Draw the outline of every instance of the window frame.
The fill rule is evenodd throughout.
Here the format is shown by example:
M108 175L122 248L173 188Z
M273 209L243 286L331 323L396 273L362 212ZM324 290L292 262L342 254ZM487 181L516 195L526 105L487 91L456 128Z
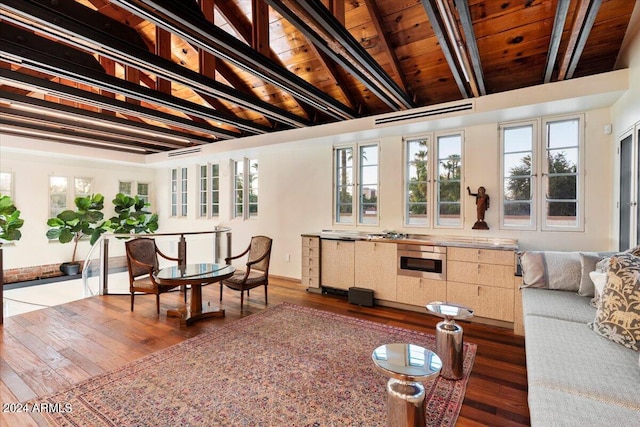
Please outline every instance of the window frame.
M404 214L403 223L405 227L427 228L431 228L433 223L433 212L434 208L433 195L434 192L432 183L433 165L433 158L432 154L433 150L433 139L431 134L426 135L419 135L407 137L403 137L403 162L404 166L403 171L403 216ZM411 216L410 211L411 207L409 186L411 177L410 176L411 166L418 162L409 158L410 151L409 144L426 140L427 156L424 162L427 170L426 177L426 181L415 181L419 184L423 182L426 184L425 197L426 197L425 208L426 221L422 224L409 222Z
M75 198L80 197L85 197L94 194L93 187L93 177L71 177L62 175L50 174L48 182L48 202L49 218L57 217L58 214L66 210L75 210ZM52 210L51 201L54 194L51 190L51 178L58 178L66 180L66 187L65 191L54 193L57 195L64 195L65 205L57 213ZM78 180L87 180L89 183L89 192L78 192L77 190ZM70 192L70 185L73 186Z
M219 163L198 164L198 191L197 206L198 218L206 219L217 218L220 216L220 202L219 195L220 191L219 186L220 172ZM216 203L214 200L214 194L218 195ZM217 173L214 174L214 167L217 168ZM205 169L206 173L204 177L202 171ZM217 186L214 186L214 182L217 182ZM213 208L217 206L217 210Z
M378 226L380 222L380 169L381 149L379 141L365 141L356 143L339 145L333 146L332 154L333 156L333 218L332 222L336 225L347 226ZM340 171L338 163L338 152L341 150L347 150L351 148L352 156L351 154L352 183L346 186L351 188L351 215L352 221L349 222L339 221L340 206L344 205L339 199L341 185L338 175ZM362 200L364 195L363 178L363 167L373 167L374 165L376 169L376 183L365 183L376 187L376 210L373 222L364 222L364 212L362 209L365 204ZM363 165L362 158L363 149L370 147L375 147L376 155L376 164Z
M250 195L260 187L253 187L253 180L259 178L259 160L256 158L249 158L245 157L241 159L232 159L230 165L233 179L231 187L231 196L232 200L231 207L231 219L249 220L258 218L259 212L259 197L257 191L255 194L255 202L250 200ZM252 165L256 165L256 172L251 171ZM238 166L242 162L241 172ZM238 183L242 183L242 188L239 188ZM255 207L255 212L252 212L252 207ZM243 191L241 195L238 195L239 191Z
M526 120L511 122L499 123L500 143L500 176L501 180L500 193L500 229L509 230L535 231L584 232L585 216L585 190L584 186L585 178L585 117L583 113L558 116L543 117L531 120ZM563 148L577 148L576 183L576 218L575 225L569 226L549 225L546 212L547 208L548 164L547 155L548 133L548 124L576 120L578 123L577 145L557 147L550 150L557 150ZM532 201L531 224L527 226L509 225L504 224L504 183L505 179L504 168L504 140L503 129L521 127L533 124L532 147L531 185Z
M538 221L539 200L538 196L539 175L538 171L539 153L539 134L540 122L538 119L514 122L507 122L499 124L500 154L500 204L499 213L500 229L511 230L515 230L532 231L537 229ZM531 200L530 223L526 226L505 224L505 214L504 210L505 202L505 175L505 151L504 131L507 129L513 129L527 127L531 126L532 131L531 138L531 170L530 174L531 184ZM514 151L509 153L519 153Z
M432 169L433 185L433 218L434 228L439 229L463 229L465 222L465 197L463 197L463 186L465 174L464 172L465 160L465 134L463 130L453 130L450 131L435 133L433 140L433 165ZM441 204L440 199L440 150L439 139L454 136L460 136L460 162L459 197L460 219L458 224L443 224L440 220L440 208Z
M170 217L177 218L186 217L188 214L188 167L177 167L170 170L170 188L171 192L170 199Z
M540 192L540 207L539 211L540 221L540 227L542 231L563 231L584 232L584 204L585 206L584 179L585 172L584 163L584 150L585 119L584 114L570 114L572 115L556 116L543 118L541 122L541 129L543 129L541 141L540 169L541 173ZM576 224L573 226L559 226L549 225L546 213L547 200L546 195L548 192L547 185L549 173L546 152L553 150L558 150L559 148L548 149L548 124L572 121L578 121L577 132L577 145L573 146L563 146L560 148L577 148L577 162L575 175L576 177Z

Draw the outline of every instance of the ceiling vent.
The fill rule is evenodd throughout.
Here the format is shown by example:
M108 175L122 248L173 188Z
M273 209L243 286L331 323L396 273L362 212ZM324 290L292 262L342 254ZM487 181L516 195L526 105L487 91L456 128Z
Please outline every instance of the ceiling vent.
M461 112L474 110L474 101L466 101L465 102L440 106L435 108L415 110L398 114L392 114L381 117L374 120L374 125L378 126L402 123L408 121L413 121L423 119L432 119Z
M178 151L173 151L168 153L168 157L174 157L191 154L201 152L202 148L200 147L195 147L197 148L192 148L184 150Z

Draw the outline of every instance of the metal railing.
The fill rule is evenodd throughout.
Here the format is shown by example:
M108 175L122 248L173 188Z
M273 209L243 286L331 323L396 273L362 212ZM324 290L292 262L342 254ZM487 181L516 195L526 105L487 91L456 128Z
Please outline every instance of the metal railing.
M187 236L199 236L212 235L212 257L215 262L222 262L225 257L231 257L231 232L229 227L216 227L212 230L208 231L165 233L131 234L124 234L104 233L91 248L86 257L82 271L82 278L85 297L97 295L109 295L109 276L114 270L118 272L126 271L126 267L122 271L122 266L116 267L110 266L112 247L113 242L122 242L139 237L165 238L174 236L178 237L177 242L169 241L177 244L177 257L180 264L187 264ZM99 285L92 290L89 280L97 276ZM221 258L223 242L222 234L224 234L225 255ZM123 254L119 258L127 256Z

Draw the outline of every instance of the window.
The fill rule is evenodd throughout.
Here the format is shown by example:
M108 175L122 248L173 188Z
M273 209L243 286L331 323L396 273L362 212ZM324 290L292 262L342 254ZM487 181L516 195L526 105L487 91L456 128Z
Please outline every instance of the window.
M437 225L445 227L462 227L461 202L462 168L462 133L457 134L441 135L436 138L437 146L437 150L438 174L436 180L437 214Z
M501 219L501 227L528 230L535 230L539 219L542 230L583 230L582 180L582 140L583 116L574 116L564 118L556 118L502 125L500 126L502 158ZM537 135L540 124L543 130L542 135Z
M425 137L413 139L405 139L405 153L406 157L405 170L405 224L411 226L425 226L429 225L429 208L428 204L430 199L429 175L430 171L429 164L429 139Z
M118 192L132 197L136 196L146 204L150 204L150 184L146 183L136 183L133 181L119 181L119 187ZM134 187L137 191L133 192Z
M133 194L132 190L133 186L133 182L129 181L119 181L119 187L118 192L123 194L125 195L132 196Z
M54 217L63 211L74 207L75 205L74 201L76 197L85 197L92 194L92 178L73 178L73 193L69 192L68 183L69 179L67 177L51 176L49 184L49 213L50 217Z
M13 199L13 175L10 173L0 172L0 195L8 196Z
M501 126L502 166L502 180L501 197L502 201L501 218L501 223L504 228L535 229L535 201L534 197L536 181L532 170L533 165L536 134L536 122L529 122L513 125Z
M357 146L343 147L334 149L335 213L335 223L351 224L355 222L353 213L358 212L357 224L377 224L379 220L378 202L379 182L379 150L377 144L358 144ZM352 155L357 151L357 159ZM356 169L358 171L357 175L353 174ZM354 199L354 193L358 195ZM355 187L359 190L354 191Z
M171 169L171 217L183 216L181 217L187 216L188 210L188 196L187 189L188 185L187 172L187 168Z
M201 218L219 217L219 165L215 164L210 165L200 165L199 188L198 211Z
M233 189L233 210L232 214L233 218L241 218L246 219L258 216L258 160L242 159L244 160L233 161L234 180Z

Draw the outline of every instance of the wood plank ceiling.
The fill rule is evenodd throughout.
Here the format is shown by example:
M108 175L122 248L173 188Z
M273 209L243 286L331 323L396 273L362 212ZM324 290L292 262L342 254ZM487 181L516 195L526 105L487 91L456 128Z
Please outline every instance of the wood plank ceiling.
M320 124L464 99L613 70L634 6L640 3L632 0L295 0L3 0L0 6L0 106L2 133L47 138L55 141L135 153L151 153L196 146L221 140Z

